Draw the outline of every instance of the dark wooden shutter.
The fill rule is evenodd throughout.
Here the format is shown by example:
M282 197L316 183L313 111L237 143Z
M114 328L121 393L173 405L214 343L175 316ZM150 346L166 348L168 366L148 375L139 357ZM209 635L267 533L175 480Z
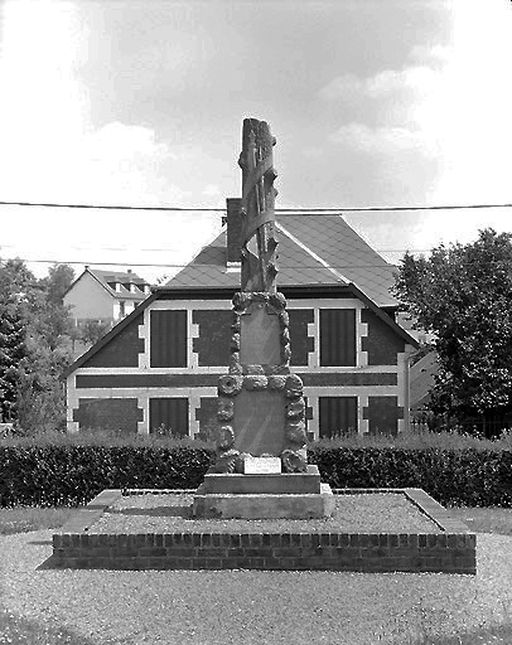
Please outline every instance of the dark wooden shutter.
M326 438L350 432L356 432L358 427L357 420L357 397L319 397L319 436Z
M356 363L356 338L355 309L322 309L320 312L320 362L321 366L354 366Z
M199 421L199 437L204 440L215 440L215 432L220 424L217 419L218 401L218 397L200 397L200 407L196 409L195 414L196 421Z
M314 339L308 336L308 324L314 321L314 309L289 309L289 324L290 344L292 353L290 365L295 366L308 366L308 353L314 351Z
M187 310L166 310L160 311L156 310L151 312L151 352L150 361L151 367L187 367Z
M157 432L161 427L167 432L171 431L173 435L188 435L189 430L188 415L188 398L175 398L167 397L165 398L150 398L150 432Z
M123 435L133 434L137 433L137 425L138 421L142 421L142 410L138 408L138 402L136 398L118 398L92 399L80 398L78 409L73 410L73 420L79 422L79 429L97 430L104 429L118 432Z
M199 325L199 337L193 339L193 350L198 354L198 364L201 366L227 366L229 362L230 353L229 349L232 335L231 325L233 321L233 314L231 310L196 310L192 312L193 322Z

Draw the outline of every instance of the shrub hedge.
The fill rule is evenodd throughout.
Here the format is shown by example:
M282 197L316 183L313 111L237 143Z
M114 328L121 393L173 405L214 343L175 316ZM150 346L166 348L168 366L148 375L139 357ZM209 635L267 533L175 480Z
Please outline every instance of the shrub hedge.
M213 456L213 452L204 448L144 446L63 445L49 446L20 445L16 446L0 446L0 506L9 507L20 505L45 507L58 506L77 506L87 503L104 488L195 488L200 484Z
M466 449L449 450L436 448L418 449L365 447L361 448L331 448L317 447L309 452L309 461L318 465L322 478L334 488L352 487L357 488L415 487L423 489L443 505L488 506L512 507L512 450L488 450Z
M104 488L194 488L198 486L214 456L212 448L187 445L170 447L126 445L0 445L0 506L74 506L86 503ZM443 449L435 448L415 449L392 447L341 447L314 445L309 450L309 461L318 465L323 480L334 488L353 487L421 487L443 505L512 507L512 450Z

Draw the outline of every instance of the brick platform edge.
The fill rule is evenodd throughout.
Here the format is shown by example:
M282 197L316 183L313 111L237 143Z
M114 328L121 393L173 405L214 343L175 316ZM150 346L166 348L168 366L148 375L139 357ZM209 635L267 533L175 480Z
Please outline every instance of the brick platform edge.
M203 532L128 534L94 534L87 531L107 509L123 494L120 490L104 490L66 524L59 533L53 534L53 554L49 566L61 568L102 568L119 570L172 569L247 569L270 570L326 570L372 572L435 572L476 574L476 535L421 489L406 488L402 489L334 489L335 494L376 493L401 493L436 523L442 532L437 533L383 534L372 533L364 534L303 532L299 533L217 533ZM137 490L127 494L179 492L168 490Z

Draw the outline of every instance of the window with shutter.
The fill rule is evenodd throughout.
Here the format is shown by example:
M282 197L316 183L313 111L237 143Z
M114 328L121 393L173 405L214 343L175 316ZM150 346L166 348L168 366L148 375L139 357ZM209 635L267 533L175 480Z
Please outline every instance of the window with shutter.
M322 438L328 438L342 434L357 432L358 427L357 418L357 397L319 397L319 436Z
M188 411L188 398L181 398L168 397L166 398L151 398L149 414L150 418L150 432L155 433L162 432L166 434L180 435L187 436L189 432Z
M151 367L187 367L187 310L157 310L151 311L150 322L151 329L150 338L151 347L150 352L150 363Z
M356 366L356 309L322 309L320 312L320 366Z

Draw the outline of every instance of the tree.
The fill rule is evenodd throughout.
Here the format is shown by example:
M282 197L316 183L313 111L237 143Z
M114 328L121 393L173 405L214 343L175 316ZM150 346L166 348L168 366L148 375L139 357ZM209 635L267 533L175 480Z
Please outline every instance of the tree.
M75 274L73 268L66 264L58 264L56 263L48 269L48 278L43 278L40 282L41 286L46 290L48 302L57 305L63 305L63 296L73 282Z
M0 421L11 421L15 415L18 378L18 367L26 354L26 347L24 341L24 330L18 306L14 297L7 297L0 302Z
M413 315L424 330L434 334L440 369L432 393L431 409L435 413L449 414L461 423L478 416L484 423L512 415L512 234L498 234L492 229L479 231L479 237L474 243L440 246L433 249L429 258L405 255L400 266L394 291L404 310Z
M73 275L65 265L52 267L49 277L37 280L20 259L0 263L0 413L4 418L13 419L24 432L30 432L47 427L62 427L65 417L64 391L60 378L64 368L70 363L72 354L70 333L72 325L68 310L62 303L62 296Z
M108 332L112 325L107 321L87 320L81 325L80 332L80 339L87 345L93 345L103 336Z
M4 263L0 262L0 421L10 421L16 417L20 366L27 355L27 350L25 334L25 319L24 308L27 286L32 276L21 260L10 260Z

